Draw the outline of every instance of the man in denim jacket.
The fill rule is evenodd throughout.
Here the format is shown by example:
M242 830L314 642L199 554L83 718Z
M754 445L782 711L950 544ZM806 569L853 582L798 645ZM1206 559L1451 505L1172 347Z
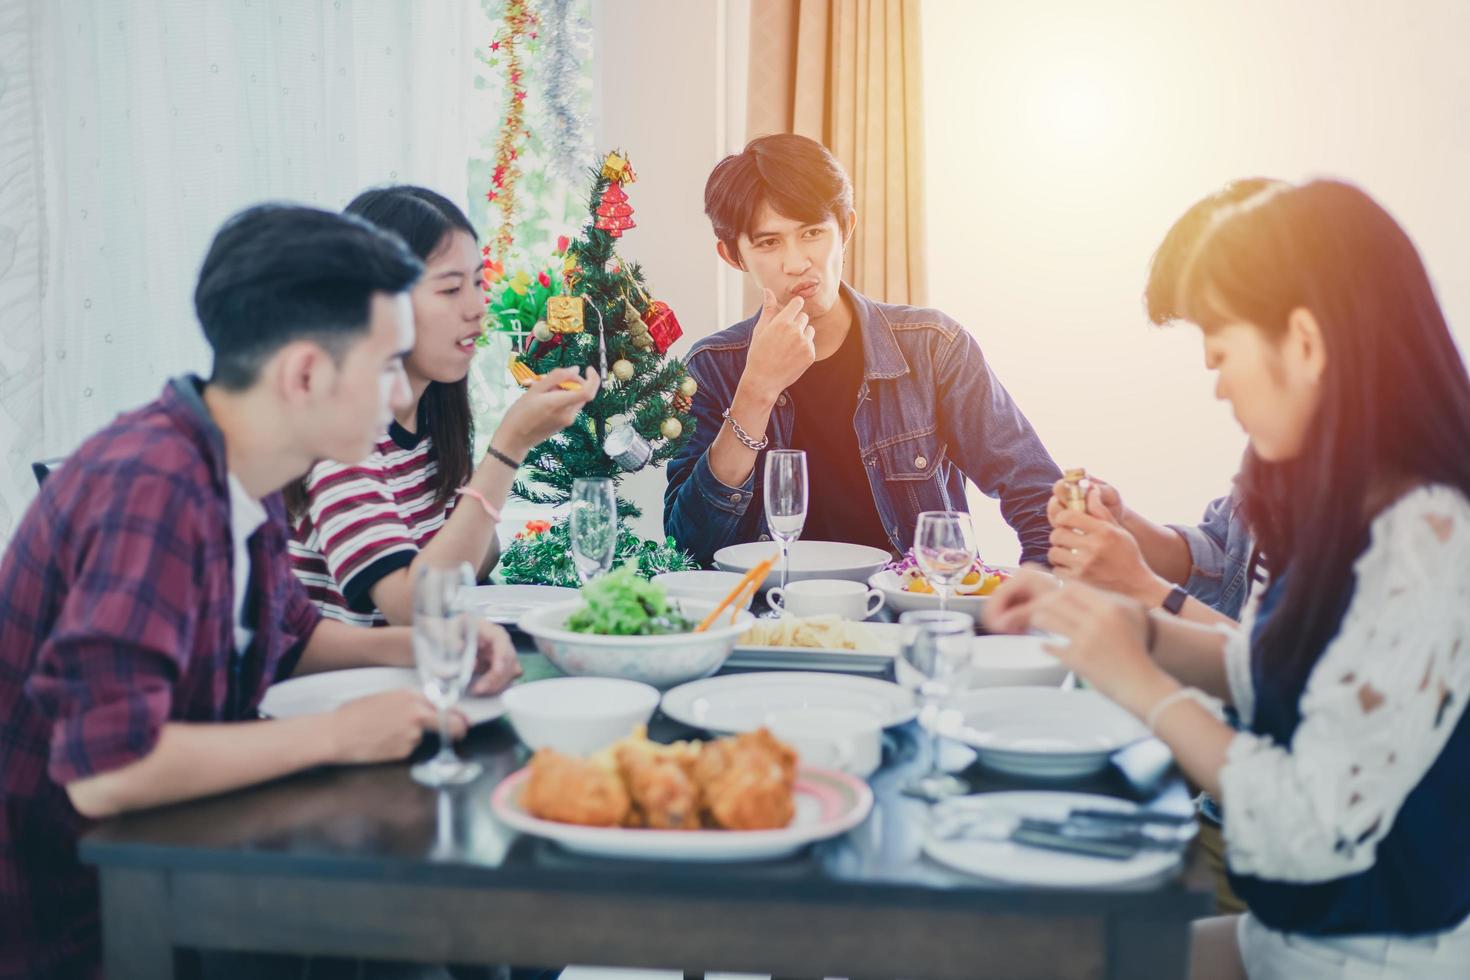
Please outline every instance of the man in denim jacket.
M1060 473L1030 424L994 375L973 338L961 325L938 311L875 302L841 282L844 250L855 225L851 183L829 151L807 138L786 134L759 138L715 168L706 186L705 201L724 261L751 274L765 294L761 313L697 343L686 360L699 389L692 403L697 429L669 466L664 528L702 564L709 564L718 548L766 538L759 460L767 447L804 449L808 456L810 503L804 538L870 544L898 554L909 548L920 511L966 509L965 477L1001 504L1002 514L1020 538L1022 561L1045 561L1048 539L1047 500Z

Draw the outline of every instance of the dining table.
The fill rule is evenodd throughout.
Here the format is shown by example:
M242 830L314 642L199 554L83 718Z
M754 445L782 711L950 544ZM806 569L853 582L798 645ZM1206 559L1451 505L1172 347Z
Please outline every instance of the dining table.
M406 762L368 766L319 768L248 789L111 819L96 826L80 841L80 856L99 873L105 969L110 980L163 980L188 976L200 950L273 952L456 964L589 965L676 970L688 977L719 971L802 977L1063 980L1185 977L1191 920L1211 913L1212 877L1196 845L1185 851L1177 872L1143 887L1104 889L1018 886L950 870L923 853L928 805L899 789L926 762L924 734L914 721L884 733L884 765L868 779L876 802L857 828L785 858L741 863L658 861L586 856L508 829L491 812L493 788L528 761L528 752L503 718L474 728L458 748L483 766L482 775L467 785L436 791L413 782ZM1151 740L1123 749L1103 772L1077 780L1041 783L986 770L960 744L946 744L950 763L977 793L1022 789L1057 789L1102 794L1173 813L1191 812L1190 792L1160 744ZM655 741L704 736L656 713L648 729ZM518 650L530 679L557 673L519 633Z

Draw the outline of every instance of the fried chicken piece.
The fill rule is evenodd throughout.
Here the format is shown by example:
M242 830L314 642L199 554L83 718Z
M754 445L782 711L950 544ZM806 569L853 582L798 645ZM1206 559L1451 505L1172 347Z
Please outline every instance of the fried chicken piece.
M624 782L630 795L637 825L651 829L678 830L700 830L700 797L698 786L685 768L673 759L659 754L642 752L630 747L624 747L617 753Z
M620 826L631 811L629 796L617 771L590 761L561 754L551 749L539 749L530 762L531 772L520 800L526 811L540 819L589 826Z
M731 830L775 829L787 826L795 815L794 788L797 754L764 729L707 743L695 766L695 776L708 814L718 826Z

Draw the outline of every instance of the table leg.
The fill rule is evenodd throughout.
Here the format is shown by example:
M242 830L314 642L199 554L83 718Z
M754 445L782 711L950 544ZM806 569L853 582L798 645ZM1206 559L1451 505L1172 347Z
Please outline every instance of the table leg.
M165 872L147 869L108 867L99 870L105 974L111 980L175 980L175 970L167 876Z
M1187 976L1190 927L1189 921L1173 921L1164 924L1156 920L1126 919L1110 919L1108 926L1108 957L1106 977L1112 980L1131 980L1138 977L1183 979Z

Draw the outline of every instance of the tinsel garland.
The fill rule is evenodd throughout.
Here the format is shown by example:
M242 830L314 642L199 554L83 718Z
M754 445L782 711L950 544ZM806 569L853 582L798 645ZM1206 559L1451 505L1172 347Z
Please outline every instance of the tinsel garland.
M512 584L540 584L575 587L580 584L571 556L568 519L562 518L543 530L544 524L535 521L507 547L500 560L498 568L505 581ZM663 572L696 569L698 565L668 537L662 542L641 539L624 524L620 528L615 556L615 565L634 563L640 576L648 578Z
M544 52L539 61L538 79L549 125L542 135L552 167L560 177L570 182L582 178L581 161L590 155L590 124L580 108L583 97L580 90L581 64L590 54L591 28L581 11L584 0L542 0Z
M503 262L514 241L515 188L522 174L517 161L529 135L524 122L524 102L528 93L524 87L520 47L526 39L537 39L537 17L529 8L528 0L506 0L504 25L490 46L492 54L505 58L507 86L507 101L504 122L496 142L496 161L491 180L493 187L486 192L486 199L501 212L501 223L491 248L497 261Z

